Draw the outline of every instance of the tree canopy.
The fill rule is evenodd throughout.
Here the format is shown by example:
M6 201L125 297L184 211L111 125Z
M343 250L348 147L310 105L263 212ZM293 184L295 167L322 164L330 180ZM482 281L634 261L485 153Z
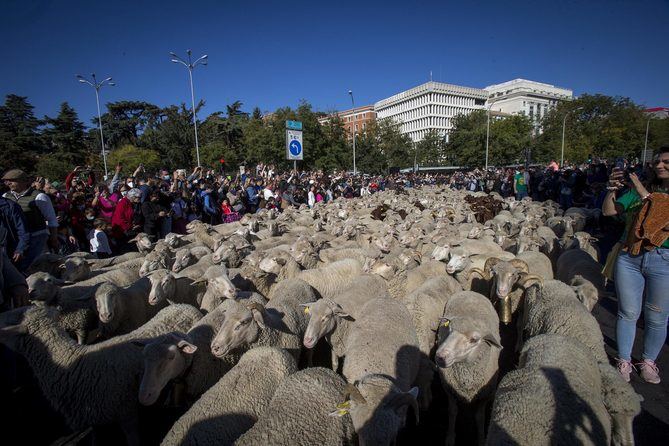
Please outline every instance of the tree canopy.
M537 135L528 117L521 115L499 117L493 113L490 121L489 164L497 165L523 162L527 149L531 149L533 160L543 162L560 158L563 121L565 125L565 159L577 162L586 160L590 154L596 157L639 156L643 145L649 116L628 98L585 94L577 99L560 103L545 116L542 122L543 131ZM199 116L205 102L200 101L196 106L201 164L217 168L224 159L226 169L236 169L239 165L262 162L286 169L293 166L285 157L285 120L300 120L303 124L304 161L297 163L300 169L351 170L353 166L352 139L338 115L315 111L309 102L301 101L296 108L283 107L265 115L257 107L247 114L241 101L236 101L207 116ZM75 165L90 164L102 172L99 134L97 118L91 120L88 128L80 121L74 109L64 102L55 117L37 118L27 98L9 94L0 108L0 169L16 167L44 176L61 179ZM109 166L119 160L129 167L145 157L146 167L185 168L195 165L196 157L192 110L184 104L161 107L142 101L118 101L105 104L102 120L106 147L110 150ZM367 124L366 131L356 134L356 164L360 172L380 173L417 164L421 166L451 165L478 166L484 165L487 115L484 109L456 117L448 142L436 131L429 132L422 141L414 144L407 135L401 134L399 124L387 119ZM669 119L650 118L648 144L651 149L669 143ZM321 125L319 118L329 116Z

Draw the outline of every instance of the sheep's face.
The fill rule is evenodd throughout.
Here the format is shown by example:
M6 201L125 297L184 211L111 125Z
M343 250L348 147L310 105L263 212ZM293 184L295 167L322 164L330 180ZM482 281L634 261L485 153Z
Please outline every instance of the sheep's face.
M517 250L517 254L528 251L534 251L538 250L539 244L530 238L525 236L522 236L518 238Z
M465 270L469 266L470 262L469 256L464 250L455 248L450 253L450 258L448 262L446 267L447 273L452 274Z
M450 247L448 245L444 246L438 246L434 248L431 254L431 258L435 260L442 261L448 259L450 251Z
M149 276L151 281L151 288L148 299L149 305L156 305L168 299L170 299L174 296L176 289L176 278L170 273L165 274L156 274Z
M161 392L170 381L180 376L186 369L189 363L188 355L192 355L197 349L195 345L177 335L168 335L144 346L143 352L144 362L144 371L139 389L138 397L140 404L147 406L153 405L159 397Z
M516 268L509 262L499 261L492 269L491 274L494 280L497 297L502 298L507 297L520 277L521 271Z
M248 223L248 229L252 232L258 232L259 230L259 221L255 219L251 219Z
M213 340L211 344L211 350L213 355L220 358L230 353L243 346L252 344L258 339L260 332L260 328L258 322L254 319L254 315L252 311L243 307L235 310L226 310L224 322Z
M174 272L179 272L190 264L193 258L192 255L188 249L184 249L178 251L175 256L175 260L171 270Z
M79 281L87 279L90 275L90 267L86 261L82 259L73 258L75 259L67 259L61 267L61 278L66 281L73 282Z
M591 312L599 298L599 292L593 283L579 275L575 275L571 282L571 287L575 293L579 301Z
M472 239L477 239L481 237L483 233L483 227L481 226L475 226L470 229L468 233L467 238Z
M205 296L212 297L222 297L228 299L234 299L236 296L236 288L227 276L221 275L209 279Z
M212 261L215 263L220 263L230 258L235 250L235 246L227 243L221 243L216 249L212 255Z
M109 283L105 283L99 287L95 294L96 306L100 321L106 324L110 324L118 314L118 303L121 290L116 286Z
M179 234L173 233L168 233L165 237L164 241L169 248L173 249L179 247L181 243L181 237Z
M338 318L351 318L348 314L344 312L341 306L330 300L321 299L321 300L308 304L299 305L304 308L305 315L309 318L309 322L303 338L303 345L307 348L311 349L315 346L318 340L334 331L338 322Z
M146 253L150 251L152 247L152 243L149 237L146 233L139 233L134 240L139 252Z
M484 338L480 332L476 330L467 330L459 331L452 328L447 320L440 325L438 336L440 340L439 346L435 354L435 361L438 367L443 368L447 368L452 366L457 363L466 362L474 358L475 354L482 344L486 344Z
M47 273L41 272L30 275L26 280L30 299L34 301L46 302L48 303L53 301L57 297L60 286L64 284L63 280L58 279Z
M271 256L264 259L260 261L259 265L259 269L264 272L273 274L278 275L281 271L286 262L283 258L275 256Z
M381 252L385 253L389 253L393 245L394 239L392 234L388 234L382 238L377 236L373 238L373 243Z
M150 273L159 269L165 269L169 268L168 259L163 255L157 254L153 255L149 254L146 257L140 268L139 273L140 277L146 277Z

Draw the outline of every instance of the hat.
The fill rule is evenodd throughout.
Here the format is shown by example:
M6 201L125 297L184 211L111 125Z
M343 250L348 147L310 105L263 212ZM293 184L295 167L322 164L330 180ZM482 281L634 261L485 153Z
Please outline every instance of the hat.
M131 198L140 198L142 194L141 190L137 188L133 188L128 191L126 196L130 199Z
M2 180L11 180L26 181L28 178L27 174L22 170L18 169L12 169L8 171L7 171L2 178Z

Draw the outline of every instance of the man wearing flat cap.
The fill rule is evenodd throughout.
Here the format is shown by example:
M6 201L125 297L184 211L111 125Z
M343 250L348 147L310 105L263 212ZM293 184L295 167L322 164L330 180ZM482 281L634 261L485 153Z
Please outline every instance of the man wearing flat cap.
M19 270L24 271L41 254L45 252L48 246L54 249L58 248L57 230L58 224L55 211L50 199L46 194L32 186L29 176L23 171L19 169L8 170L1 178L10 190L2 196L17 203L23 211L26 222L26 230L29 234L28 246L23 253L23 257L16 265Z

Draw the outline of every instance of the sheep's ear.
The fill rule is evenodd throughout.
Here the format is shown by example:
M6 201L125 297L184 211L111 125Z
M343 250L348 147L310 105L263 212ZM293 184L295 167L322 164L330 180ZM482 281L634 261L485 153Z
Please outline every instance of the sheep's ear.
M482 340L490 345L490 346L495 347L501 349L503 348L499 340L492 334L486 334L482 339Z
M254 321L258 324L260 328L265 329L266 327L264 321L264 316L265 310L264 306L255 302L248 305L247 307L252 313Z
M351 315L346 312L337 304L336 305L333 309L333 314L341 318L352 321L356 321L355 320Z
M20 324L16 324L18 325L13 325L5 327L0 327L0 340L8 340L15 337L28 334L27 326Z
M184 353L189 354L193 354L197 351L197 346L191 343L186 340L181 340L177 343L177 347Z
M278 263L278 264L283 266L284 265L286 264L286 259L282 258L283 257L279 257L274 260Z

